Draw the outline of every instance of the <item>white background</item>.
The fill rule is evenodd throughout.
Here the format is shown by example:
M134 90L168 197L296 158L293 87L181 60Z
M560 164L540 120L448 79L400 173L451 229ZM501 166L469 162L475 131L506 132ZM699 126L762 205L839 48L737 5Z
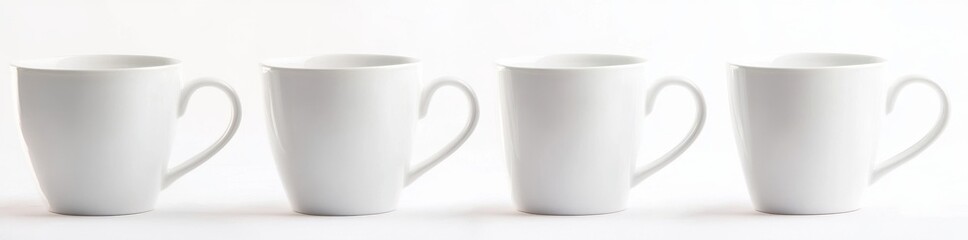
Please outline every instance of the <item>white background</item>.
M238 135L218 155L162 193L154 212L120 217L67 217L49 213L24 152L17 125L12 73L0 74L0 239L109 238L208 239L353 238L450 239L564 238L805 239L831 238L924 239L963 239L968 236L968 186L965 115L968 74L964 59L968 52L968 4L963 1L548 1L495 0L481 1L226 1L81 1L61 2L4 0L0 2L0 64L20 59L77 54L104 53L163 55L183 60L185 77L214 76L231 83L242 97L244 116ZM756 213L751 207L736 152L726 92L725 60L742 55L793 51L828 51L872 54L891 59L890 76L918 73L933 78L946 88L953 106L949 128L931 148L869 189L865 209L847 214L815 216L778 216ZM463 148L404 191L398 210L387 214L355 217L312 217L291 213L275 169L266 135L262 84L258 62L265 58L308 54L360 52L408 55L424 59L425 77L449 75L461 77L477 90L482 109L479 127ZM502 141L494 58L558 52L615 53L642 56L651 60L649 78L678 74L692 79L705 93L709 109L706 127L693 146L680 159L633 190L627 211L605 215L577 217L534 216L516 212L512 203ZM913 86L903 93L883 132L881 160L915 142L931 126L938 112L938 102L926 86ZM216 90L201 90L180 122L173 161L184 160L216 139L228 119L228 102ZM642 153L643 161L657 157L673 146L687 132L694 108L685 90L672 89L660 96L655 113L646 120L648 135ZM453 137L464 122L466 105L457 90L440 91L421 125L415 159L421 159Z

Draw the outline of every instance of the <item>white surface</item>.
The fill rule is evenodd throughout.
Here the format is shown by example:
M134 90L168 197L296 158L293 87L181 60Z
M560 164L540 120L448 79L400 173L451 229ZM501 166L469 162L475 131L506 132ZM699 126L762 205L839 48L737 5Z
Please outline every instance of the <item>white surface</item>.
M91 1L64 3L37 1L0 1L0 62L39 57L89 53L119 53L159 55L183 59L186 79L210 75L227 80L242 96L244 116L238 135L214 158L161 193L156 211L132 216L83 218L59 216L47 212L16 127L10 73L0 76L0 106L0 239L23 239L133 237L162 239L181 238L372 238L449 239L466 236L473 238L688 238L777 239L855 238L886 239L937 238L960 239L968 235L963 229L968 222L968 160L965 155L968 79L964 58L968 52L967 3L960 1L844 1L538 1L182 1L149 4L132 1ZM947 89L952 103L951 124L935 145L870 188L864 208L850 214L815 216L774 216L752 211L736 151L726 92L726 59L751 54L792 51L840 51L877 55L891 60L888 77L916 73L931 77ZM291 214L272 160L267 139L259 61L271 57L344 52L363 52L407 55L425 59L425 76L452 75L462 77L477 90L482 109L480 126L463 148L406 190L396 212L362 217L313 217ZM492 60L504 57L557 52L597 52L636 55L652 59L647 78L669 75L685 75L702 88L709 103L708 124L690 151L631 192L629 210L615 214L580 217L554 217L523 215L513 210L500 130L496 74ZM925 86L913 86L900 95L895 111L886 119L879 160L895 154L927 132L938 110L934 94ZM228 116L227 101L216 90L202 89L178 125L173 159L185 159L204 147L221 132ZM688 131L693 111L687 92L671 89L658 98L654 117L645 121L644 159L654 159ZM465 104L459 92L443 88L433 103L427 119L420 122L415 159L429 155L453 136L464 122Z

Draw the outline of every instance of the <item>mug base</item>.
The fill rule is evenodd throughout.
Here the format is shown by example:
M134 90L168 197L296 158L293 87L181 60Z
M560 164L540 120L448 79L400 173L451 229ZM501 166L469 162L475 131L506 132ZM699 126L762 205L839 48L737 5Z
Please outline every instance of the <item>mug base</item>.
M517 209L519 212L536 215L553 216L580 216L601 215L610 214L625 211L624 207L623 209L613 210L608 211L588 212L561 212L555 211L557 212L543 211L534 211L522 209Z
M777 215L825 215L840 214L854 212L859 210L861 208L853 208L855 209L844 210L822 211L777 211L760 209L756 209L756 211L763 213Z
M388 210L384 210L371 212L360 212L346 213L340 212L342 213L324 212L317 212L307 211L293 210L293 212L300 214L314 216L324 216L341 217L362 216L371 215L375 215L387 213L395 211L395 209Z
M96 212L74 211L64 211L52 209L48 209L49 212L56 214L68 216L77 216L98 217L121 216L128 215L132 215L144 213L149 212L154 210L152 209L144 210L140 211L126 212Z

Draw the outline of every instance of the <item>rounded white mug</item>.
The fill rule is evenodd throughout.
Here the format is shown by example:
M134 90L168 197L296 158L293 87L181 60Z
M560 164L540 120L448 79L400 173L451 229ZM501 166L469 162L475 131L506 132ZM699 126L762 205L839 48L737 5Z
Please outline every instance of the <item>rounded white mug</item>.
M729 67L729 89L737 142L752 202L758 211L776 214L823 214L849 212L860 208L862 196L867 187L889 172L917 155L932 143L944 129L948 118L948 106L946 94L935 82L922 77L905 77L885 91L883 71L886 60L879 57L855 54L821 53L797 53L766 57L755 57L732 62ZM899 91L913 82L924 84L936 91L941 101L942 110L932 130L918 142L899 154L883 162L875 163L875 157L883 119L892 109Z
M240 123L240 103L235 91L223 82L209 78L202 78L182 86L179 60L164 57L125 55L80 55L21 61L13 64L16 72L21 130L28 153L42 190L49 203L51 212L70 215L119 215L145 212L153 209L158 193L180 177L203 163L224 147L234 134ZM167 168L176 122L183 113L192 94L201 87L212 87L223 91L232 102L232 121L219 140L202 152L172 169Z
M263 62L263 75L265 83L270 140L279 172L294 212L313 215L362 215L388 212L395 209L401 190L451 154L464 143L476 127L479 113L476 96L469 86L453 78L441 78L427 85L421 85L421 68L419 59L400 56L357 54L332 54L326 55L270 59ZM410 163L414 135L419 118L424 116L432 96L440 87L455 87L464 93L470 105L468 121L459 136L434 155L412 167Z
M500 79L506 152L515 200L520 211L537 214L562 215L581 215L611 213L626 209L629 189L670 163L688 148L701 131L705 120L705 105L701 92L693 83L677 78L662 78L647 89L639 88L645 81L645 59L631 56L594 54L559 54L542 56L511 58L498 61ZM697 105L694 124L687 137L665 155L643 167L635 169L644 118L650 113L658 92L668 86L680 86L690 91Z

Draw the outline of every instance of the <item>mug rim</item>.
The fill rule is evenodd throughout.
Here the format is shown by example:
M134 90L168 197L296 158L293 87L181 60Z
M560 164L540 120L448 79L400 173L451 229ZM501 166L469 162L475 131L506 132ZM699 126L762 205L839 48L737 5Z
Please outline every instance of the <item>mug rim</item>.
M332 53L330 54L302 55L300 56L280 57L271 58L263 60L260 64L261 66L274 69L296 70L317 71L337 71L360 70L385 69L402 67L419 64L423 61L417 58L399 55L381 54L355 53ZM312 58L318 57L348 58L352 57L365 58L379 58L396 60L396 62L383 64L369 64L362 66L335 66L331 67L323 66L316 67L302 66L296 66L286 63L286 61L300 60L302 62Z
M524 70L547 70L551 71L562 70L582 70L605 69L613 69L640 66L648 62L647 59L631 55L611 54L589 53L558 53L554 54L530 55L502 58L493 62L499 66L511 69ZM627 61L623 63L607 64L602 64L591 66L527 66L524 64L536 61L538 59L548 57L578 57L587 58L592 57L621 59Z
M866 68L880 66L888 61L884 58L872 55L850 53L828 52L790 52L792 53L769 54L746 56L732 59L727 61L727 65L744 68L767 70L821 70L852 69ZM821 66L782 66L760 63L765 59L774 59L786 56L796 56L798 55L825 56L829 56L845 58L847 57L862 58L867 60L863 62L857 63L836 64Z
M10 63L10 66L20 69L43 71L70 72L112 72L142 70L151 70L171 67L180 65L181 61L177 59L168 57L149 55L119 54L81 54L77 55L69 55L50 57L36 58L20 60ZM44 65L52 62L71 58L112 58L130 61L139 60L143 60L156 61L156 63L144 63L137 66L109 67L62 67L51 65Z

